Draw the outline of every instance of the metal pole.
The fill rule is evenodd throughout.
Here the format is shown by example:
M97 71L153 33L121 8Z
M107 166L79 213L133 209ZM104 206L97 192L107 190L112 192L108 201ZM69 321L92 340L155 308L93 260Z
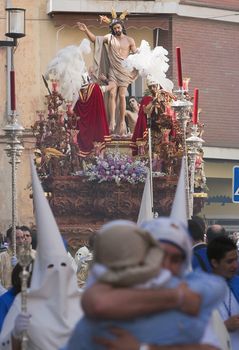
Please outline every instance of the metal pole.
M16 224L17 220L16 213L16 199L17 201L16 194L16 154L15 135L13 131L11 135L12 140L11 147L11 155L10 160L12 171L12 247L13 257L16 257ZM14 48L11 48L11 71L14 71ZM12 110L11 115L12 123L14 119L14 112L16 112ZM14 95L15 93L15 85L14 87ZM11 95L12 93L12 86L11 88ZM10 76L11 75L9 75L8 80ZM12 104L11 102L11 106L12 108Z
M183 154L184 159L185 173L185 180L186 198L186 204L187 216L189 220L191 218L190 211L191 213L190 202L190 193L189 180L189 176L188 157L186 140L186 135L187 121L184 120L183 123L183 141L182 139L183 146L183 150L184 156Z
M7 146L5 149L6 153L9 158L9 162L11 165L11 176L12 198L11 197L12 203L11 202L12 211L12 244L13 256L16 256L16 234L17 212L17 207L16 205L17 201L16 178L16 174L17 164L20 163L20 157L24 148L21 144L21 141L17 138L23 133L21 132L25 129L17 123L15 110L14 112L13 110L10 121L3 129L5 131L7 138Z
M151 130L151 118L148 114L147 118L148 134L148 148L149 148L148 152L149 156L149 162L150 178L150 182L151 200L151 208L153 215L154 213L154 209L153 192L153 177L152 160L152 147Z
M11 150L11 157L12 177L12 247L13 257L16 257L16 224L17 220L16 197L16 153L15 146L13 143L12 147L13 146Z
M22 267L21 280L21 311L25 313L27 313L27 292L29 273L27 269L27 268L30 264L32 260L31 253L31 245L27 242L25 242L20 245L19 250L18 259L19 257L19 262ZM21 350L27 350L28 346L28 336L26 331L24 331L22 335L21 344Z
M16 169L17 165L20 161L20 158L23 148L18 138L22 133L24 129L17 121L17 116L15 103L16 102L12 103L12 97L15 102L15 74L14 79L13 86L9 83L12 82L10 74L9 65L7 65L7 91L11 90L11 113L9 117L9 121L7 125L3 129L7 137L7 146L5 150L9 158L9 162L11 165L11 180L12 196L11 200L12 216L12 249L13 257L16 257L16 234L17 212L17 208L16 204L17 200L16 179ZM11 70L14 75L14 47L12 47L11 50L10 62L8 61L11 65ZM8 105L9 103L9 97L8 99Z
M198 134L198 130L197 125L193 125L191 134L192 136L186 139L186 142L188 146L188 154L190 162L190 196L189 200L190 206L189 205L190 213L190 217L194 216L193 215L194 199L194 191L195 173L196 161L196 157L198 153L198 149L202 147L203 140L197 136Z

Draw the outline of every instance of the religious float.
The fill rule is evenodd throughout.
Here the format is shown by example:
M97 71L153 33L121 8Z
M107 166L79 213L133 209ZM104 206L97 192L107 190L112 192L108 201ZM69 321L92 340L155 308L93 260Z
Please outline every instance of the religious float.
M203 205L206 189L206 184L203 166L202 134L203 126L198 119L197 94L192 99L185 88L169 95L160 89L156 95L157 107L157 114L152 114L148 124L146 136L132 146L131 135L111 135L111 139L107 141L103 151L99 142L95 142L93 151L86 157L79 156L79 146L77 142L76 116L72 108L72 103L64 99L58 89L57 81L52 80L50 88L45 80L48 91L46 98L47 112L38 110L38 119L32 127L33 132L36 138L35 163L47 197L61 231L74 251L82 245L87 245L90 236L104 223L113 219L122 218L137 221L146 175L149 168L152 178L153 210L156 215L169 215L176 188L182 157L185 157L187 180L188 217L199 213ZM194 111L192 109L194 98Z

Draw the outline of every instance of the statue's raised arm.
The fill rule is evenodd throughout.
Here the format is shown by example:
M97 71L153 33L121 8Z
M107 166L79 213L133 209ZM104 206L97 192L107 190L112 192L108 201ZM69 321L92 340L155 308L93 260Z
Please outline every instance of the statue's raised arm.
M78 22L77 21L77 25L80 30L86 34L90 41L94 43L96 41L96 37L87 27L84 23Z

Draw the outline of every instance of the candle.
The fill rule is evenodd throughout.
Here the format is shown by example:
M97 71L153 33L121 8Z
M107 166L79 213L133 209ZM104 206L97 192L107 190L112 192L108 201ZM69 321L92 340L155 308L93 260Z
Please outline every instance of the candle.
M188 92L189 88L189 84L190 78L184 78L183 81L183 90L187 92Z
M183 85L182 77L182 73L181 56L181 51L180 47L176 47L176 53L177 63L178 79L178 85L181 90Z
M172 121L175 122L176 122L177 118L176 117L176 113L173 109L172 111L172 115L171 113Z
M172 106L167 105L166 108L166 113L167 115L171 115L171 110L172 112L171 107Z
M175 131L174 127L172 127L171 131L171 135L174 139L176 136L176 129Z
M52 80L54 81L52 81L52 86L53 92L57 92L57 88L58 86L57 81Z
M194 125L196 125L198 121L198 104L199 90L200 89L196 88L194 90L194 103L193 118L192 120Z
M16 110L16 103L15 86L15 71L10 71L10 91L11 105L11 109L12 111Z
M163 136L163 140L162 141L166 143L170 142L169 141L169 134L171 130L169 129L165 129L167 130L164 130Z

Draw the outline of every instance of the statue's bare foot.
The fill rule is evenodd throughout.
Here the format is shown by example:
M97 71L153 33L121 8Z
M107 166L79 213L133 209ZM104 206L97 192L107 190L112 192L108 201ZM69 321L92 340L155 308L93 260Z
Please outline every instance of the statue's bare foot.
M115 121L110 121L109 128L110 135L111 134L115 133L114 132L115 126Z
M125 131L125 124L123 121L121 124L120 122L119 129L119 135L122 136L124 135Z

